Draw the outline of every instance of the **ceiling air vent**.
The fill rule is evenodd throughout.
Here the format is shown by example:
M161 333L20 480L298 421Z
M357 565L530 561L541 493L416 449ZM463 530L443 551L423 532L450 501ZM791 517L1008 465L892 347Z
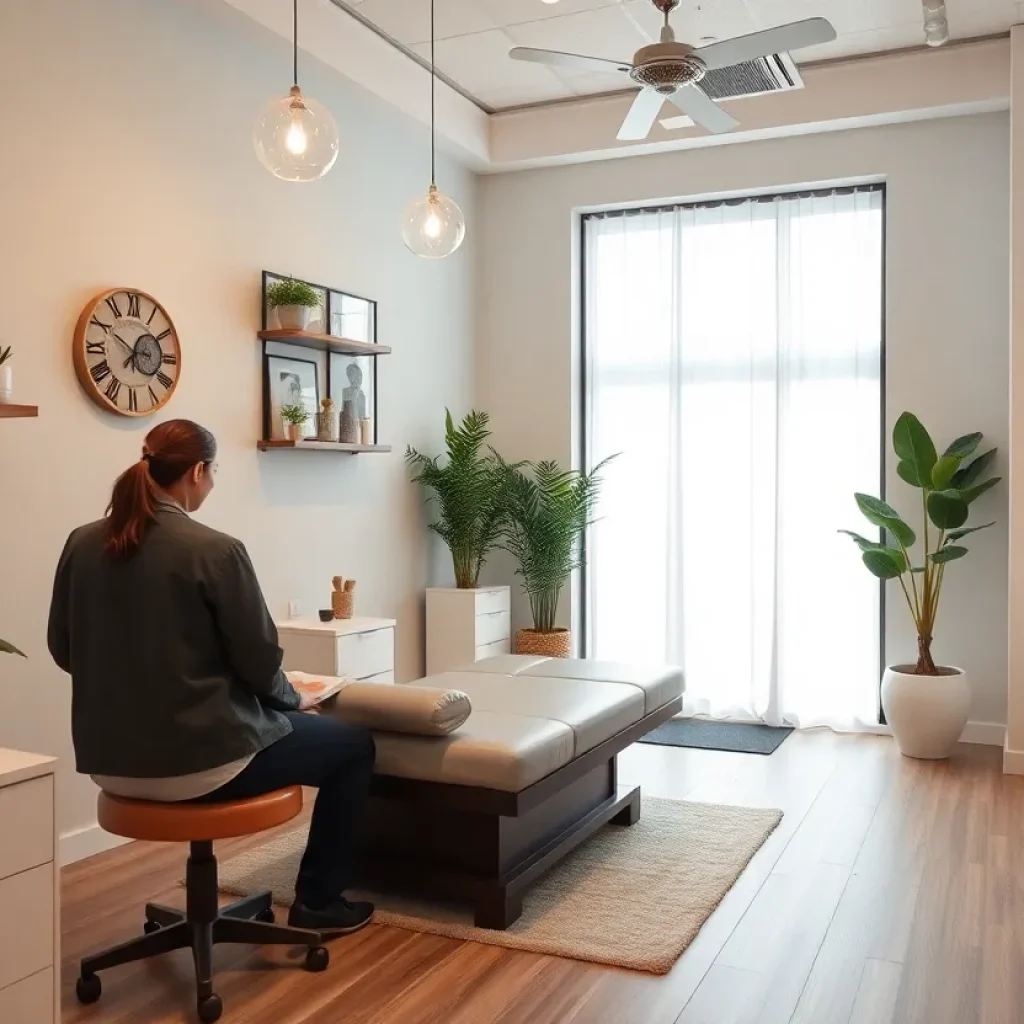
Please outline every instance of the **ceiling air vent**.
M738 65L708 71L699 84L713 100L730 99L803 88L803 83L794 63L788 54L775 54Z
M804 88L804 83L794 62L788 53L775 54L738 65L708 71L700 82L700 86L713 99L717 101L788 91ZM691 117L682 114L661 119L662 126L669 130L693 126Z

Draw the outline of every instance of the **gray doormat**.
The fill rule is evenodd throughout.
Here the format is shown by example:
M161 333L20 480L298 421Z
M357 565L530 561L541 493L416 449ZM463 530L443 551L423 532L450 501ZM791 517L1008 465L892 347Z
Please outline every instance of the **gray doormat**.
M669 720L641 738L638 742L659 745L696 748L768 755L773 753L794 729L790 727L775 727L754 723L719 722L689 718Z

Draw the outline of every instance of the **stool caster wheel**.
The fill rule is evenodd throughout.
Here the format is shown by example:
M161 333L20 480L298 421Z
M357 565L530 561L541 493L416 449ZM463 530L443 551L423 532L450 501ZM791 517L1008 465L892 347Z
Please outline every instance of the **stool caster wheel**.
M223 1006L220 997L215 994L213 994L203 999L200 999L197 1004L197 1009L199 1020L204 1024L212 1024L220 1019L223 1011Z
M268 908L257 913L254 918L255 921L271 924L275 924L275 914L272 908Z
M329 965L330 959L330 955L328 950L321 946L308 948L305 960L305 970L315 973L325 971Z
M148 920L144 921L144 933L148 935L157 931L162 927L158 923Z
M79 1002L85 1005L93 1004L99 999L102 991L102 986L99 976L95 974L81 975L76 982L76 995Z

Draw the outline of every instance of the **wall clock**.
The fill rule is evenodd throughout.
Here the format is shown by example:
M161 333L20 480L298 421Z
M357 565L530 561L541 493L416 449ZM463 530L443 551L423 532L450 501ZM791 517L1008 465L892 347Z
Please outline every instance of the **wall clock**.
M148 416L159 410L169 401L178 383L181 365L179 339L173 323L163 306L145 292L127 288L117 288L103 292L87 303L76 325L73 344L73 357L76 374L89 397L104 409L125 416Z

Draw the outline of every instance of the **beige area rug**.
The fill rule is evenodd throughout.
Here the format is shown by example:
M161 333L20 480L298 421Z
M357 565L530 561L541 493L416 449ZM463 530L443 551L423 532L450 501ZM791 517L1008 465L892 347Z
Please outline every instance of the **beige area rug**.
M420 932L657 973L668 972L782 818L782 811L645 798L640 819L633 827L605 826L527 890L522 917L505 932L474 928L469 906L424 902L366 893L377 905L375 922ZM277 904L288 905L306 836L306 826L224 861L220 871L221 890L239 896L269 888Z

